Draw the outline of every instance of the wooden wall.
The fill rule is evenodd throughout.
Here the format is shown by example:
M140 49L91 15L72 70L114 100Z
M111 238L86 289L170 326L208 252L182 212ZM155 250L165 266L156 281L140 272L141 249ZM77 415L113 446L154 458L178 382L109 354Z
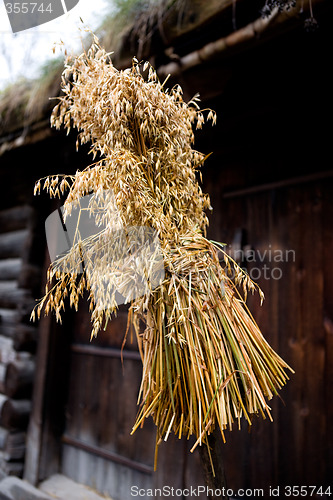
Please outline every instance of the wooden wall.
M40 375L36 370L36 353L38 341L38 325L30 322L30 316L36 300L41 296L44 271L45 247L45 235L44 224L51 207L48 198L34 199L33 190L35 181L43 175L56 171L58 165L64 162L63 151L54 156L45 163L45 158L50 148L46 140L38 149L38 155L34 146L4 150L0 158L0 183L2 187L0 203L0 476L10 474L22 476L24 470L27 432L32 405L34 379ZM70 153L64 153L67 158Z
M213 238L226 243L228 251L241 250L242 263L259 283L267 297L261 308L258 297L250 297L249 304L267 339L295 370L279 399L272 400L273 423L255 418L250 434L245 424L241 432L229 433L224 451L227 479L231 487L265 488L266 493L269 486L331 484L333 471L332 398L332 325L333 315L331 255L333 248L333 174L331 161L329 131L325 118L330 101L326 62L328 56L327 34L323 20L322 31L311 37L301 31L288 35L278 44L272 42L253 53L242 54L225 64L232 72L222 96L204 102L217 109L220 122L216 129L205 130L197 146L206 152L215 151L204 168L205 191L210 193L213 208L209 233Z
M134 435L130 435L138 409L136 402L141 379L142 366L135 340L127 342L122 354L123 364L121 360L121 348L127 322L127 309L122 305L118 314L105 332L101 331L98 337L90 343L90 316L85 303L78 314L72 317L72 339L70 347L70 367L67 399L65 405L66 422L62 439L63 444L61 469L63 473L81 482L85 482L116 499L131 499L130 486L136 485L142 488L161 487L166 484L180 489L203 483L197 454L189 456L190 443L180 441L172 435L168 443L162 443L159 449L157 472L154 472L155 427L151 419L147 420L142 428L138 429Z
M295 371L287 385L281 392L281 399L277 398L271 402L274 423L254 418L251 433L245 423L241 432L235 431L228 434L224 452L228 484L233 487L264 488L266 492L270 486L321 484L330 485L332 468L331 392L332 370L332 315L330 254L332 250L333 178L331 173L327 178L309 182L272 186L264 190L230 194L222 199L218 207L222 209L225 220L233 220L232 226L223 225L213 233L221 241L231 242L227 248L230 253L243 257L242 264L264 291L266 299L260 308L259 297L250 297L249 304L266 338Z
M31 206L23 205L0 210L0 217L0 371L0 473L22 475L23 471L25 448L25 432L27 428L31 409L31 401L33 380L35 368L34 352L36 348L37 330L35 326L29 325L29 317L31 308L33 304L33 288L40 280L40 269L35 265L30 257L30 252L35 229L34 224L34 212Z
M288 384L272 402L273 423L255 418L250 434L245 422L241 431L227 432L227 443L222 447L229 488L265 488L287 485L328 485L333 471L332 415L333 277L331 268L333 200L332 172L330 168L330 134L327 121L329 41L328 22L322 19L322 29L310 36L301 29L263 46L184 73L181 82L188 96L200 91L204 106L211 106L218 111L218 126L197 134L197 148L207 153L215 151L203 169L205 191L210 192L213 208L209 236L227 243L229 251L242 250L244 257L242 264L257 278L267 298L261 308L257 297L250 297L250 306L267 339L295 370ZM123 375L119 355L119 349L125 327L125 311L95 343L89 344L90 325L86 309L82 306L78 314L68 314L62 328L56 326L53 319L42 320L39 326L38 354L32 417L30 421L28 453L25 464L27 479L35 482L59 471L110 494L117 500L130 498L130 487L134 482L146 488L166 484L183 487L202 483L197 456L188 454L189 443L172 439L162 449L157 473L152 473L154 429L150 421L134 437L129 435L136 413L135 398L140 380L140 366L135 349L127 345ZM74 158L71 144L59 137L7 154L5 165L9 173L12 163L19 175L13 176L10 195L6 192L2 205L3 210L27 204L23 193L33 188L33 180L50 172L67 171L85 166L83 156ZM7 315L6 335L1 331L0 342L6 343L13 326L9 321L16 308L8 303L9 293L1 307ZM18 274L8 275L9 269L4 263L2 280L17 284ZM43 222L51 207L39 211L39 218ZM24 168L28 161L35 164L29 176ZM45 254L45 240L39 246ZM12 261L12 270L21 264ZM25 230L22 224L16 231Z

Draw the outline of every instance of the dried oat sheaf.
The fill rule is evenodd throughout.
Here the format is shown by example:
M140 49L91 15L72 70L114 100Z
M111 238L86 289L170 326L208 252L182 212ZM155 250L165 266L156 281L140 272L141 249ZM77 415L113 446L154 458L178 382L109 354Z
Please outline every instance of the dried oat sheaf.
M133 432L151 415L157 427L157 445L173 431L178 437L196 435L196 442L192 449L204 442L217 425L223 433L244 416L251 426L251 414L272 417L267 401L285 384L289 367L266 342L245 304L247 290L260 290L216 243L208 240L205 235L208 220L205 212L210 206L209 197L203 193L197 179L197 174L206 157L193 148L194 138L193 127L201 128L206 118L215 123L216 117L212 110L200 110L198 96L185 103L179 85L167 91L151 66L134 60L131 68L118 72L95 36L90 49L79 56L67 59L62 80L63 95L52 113L52 126L78 129L77 145L89 143L96 163L70 177L57 175L38 181L35 188L36 193L45 188L52 197L68 192L65 204L67 212L84 195L93 194L92 208L104 223L102 234L94 238L79 240L68 253L50 266L46 292L34 311L32 316L53 310L60 321L67 295L71 306L78 307L79 298L85 290L91 291L108 264L102 258L96 272L79 274L83 250L94 250L101 237L106 241L114 224L114 211L109 200L102 194L112 188L120 226L148 226L157 231L164 259L165 277L159 286L131 302L128 322L135 327L143 364L142 380L138 398L139 410ZM90 303L93 337L118 308L109 296L105 310L97 307L94 295L90 292ZM125 273L115 281L125 295L131 279ZM146 326L142 333L138 324L143 317ZM229 273L231 265L235 272L233 281Z

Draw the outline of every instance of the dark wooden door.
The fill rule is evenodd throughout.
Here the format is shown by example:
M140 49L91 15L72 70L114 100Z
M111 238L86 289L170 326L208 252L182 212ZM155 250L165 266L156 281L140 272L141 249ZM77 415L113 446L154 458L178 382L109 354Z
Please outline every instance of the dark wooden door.
M273 422L254 417L251 432L244 421L240 431L227 432L223 451L228 486L236 493L239 488L259 488L267 494L269 488L286 485L327 484L331 479L333 441L331 421L333 413L331 393L332 382L333 328L333 284L331 258L333 247L332 221L333 217L333 173L288 180L228 193L222 189L224 179L222 171L221 178L214 178L206 190L211 193L214 210L209 237L232 244L237 241L245 255L249 249L246 265L253 278L257 279L267 298L261 308L258 297L249 297L250 307L268 341L297 372L281 392L282 399L274 398L271 403ZM79 312L69 316L61 327L53 331L53 319L43 329L52 333L45 364L46 375L40 377L45 383L41 454L39 479L59 470L76 480L92 486L118 500L131 500L131 486L148 489L167 485L182 488L203 484L198 457L188 453L191 443L171 437L160 448L157 472L153 472L155 428L149 419L134 435L130 435L137 411L136 400L141 377L141 364L135 344L127 343L123 352L124 364L122 368L120 352L127 321L126 310L122 309L106 330L90 343L90 318L85 302L81 301ZM34 410L30 434L40 423ZM244 239L239 238L238 228L243 230ZM41 334L40 346L45 341Z
M131 341L130 334L124 349L121 350L127 323L127 308L121 305L117 317L111 321L106 331L101 331L98 336L90 342L91 323L87 305L82 301L79 312L73 316L72 339L70 346L70 362L68 395L65 407L65 427L62 439L62 449L61 472L77 481L91 486L115 499L126 500L131 498L131 487L138 487L146 489L167 485L180 489L194 484L203 484L197 455L187 458L189 444L172 437L160 447L158 459L158 469L154 473L155 427L152 420L146 420L145 425L130 436L138 408L137 400L141 377L142 366L135 337Z
M232 253L236 249L241 263L259 284L265 294L265 300L261 308L259 296L250 296L248 300L250 308L269 343L295 370L288 383L280 392L281 398L274 398L271 402L273 423L255 417L250 433L247 425L243 425L241 432L233 432L227 436L227 442L224 451L228 484L234 488L263 488L267 495L270 486L299 485L327 485L331 483L333 463L332 457L333 437L331 422L333 407L332 400L333 364L333 283L332 268L333 236L333 178L332 171L300 176L269 184L253 186L235 191L222 190L221 186L225 183L225 172L221 171L220 178L214 178L207 189L211 194L215 217L211 219L211 237L227 243L227 250Z
M153 453L152 430L150 422L136 435L130 437L131 427L135 423L136 401L141 375L141 362L135 343L128 343L123 352L123 364L121 360L121 346L126 329L127 311L122 307L117 316L110 324L107 331L101 331L97 338L90 341L90 315L84 303L80 309L74 319L73 338L70 348L70 370L68 396L66 407L66 424L63 439L63 448L62 471L67 475L81 482L89 484L120 498L124 498L123 492L124 484L149 481L152 473ZM123 480L119 482L119 475Z

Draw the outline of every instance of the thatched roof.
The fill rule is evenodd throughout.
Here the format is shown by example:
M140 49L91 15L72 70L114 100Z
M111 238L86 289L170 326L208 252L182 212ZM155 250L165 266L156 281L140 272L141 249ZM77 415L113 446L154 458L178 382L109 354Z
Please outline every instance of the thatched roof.
M244 0L212 0L208 2L201 0L149 0L145 2L134 0L121 1L117 3L124 6L115 17L106 18L97 33L107 50L114 50L114 61L117 67L122 68L131 64L131 60L134 55L141 59L149 59L156 68L161 79L170 74L178 77L190 69L205 64L210 61L217 62L238 52L262 43L302 24L308 19L313 20L313 15L324 10L330 0L295 0L296 5L288 9L278 8L288 0L258 0L250 3ZM61 74L63 67L63 60L58 60L45 65L43 76L35 81L20 81L0 93L0 154L9 149L26 143L39 141L43 136L53 133L49 126L49 116L54 103L50 98L59 95ZM270 16L262 15L262 8L270 10Z

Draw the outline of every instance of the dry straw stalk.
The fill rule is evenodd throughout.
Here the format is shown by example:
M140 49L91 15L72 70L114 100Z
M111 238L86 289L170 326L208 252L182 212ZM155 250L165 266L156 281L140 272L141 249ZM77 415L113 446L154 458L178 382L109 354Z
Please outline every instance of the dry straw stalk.
M205 160L204 155L193 149L194 136L193 127L200 128L207 117L215 123L215 113L210 110L200 110L197 97L185 103L179 85L167 91L149 64L140 65L134 58L132 67L118 72L95 36L89 51L66 62L62 83L63 95L52 113L52 125L58 128L64 125L68 132L74 127L79 131L77 144L91 143L91 152L97 161L89 167L69 177L56 175L39 181L36 185L36 193L45 188L51 196L60 196L68 190L65 206L69 214L72 205L89 193L94 197L92 211L96 210L105 224L97 238L78 240L67 254L51 265L48 275L49 283L45 294L33 312L33 316L53 310L60 321L67 295L75 309L85 289L89 290L93 337L118 309L112 297L107 297L105 309L98 307L91 291L111 263L101 258L97 271L80 274L78 270L82 259L82 249L98 253L99 245L113 237L115 211L103 193L111 188L122 227L147 226L157 231L165 265L165 278L157 288L149 290L141 297L131 301L129 323L135 327L143 364L142 380L138 398L140 407L133 431L142 425L147 417L152 416L157 427L157 445L173 431L178 437L195 435L196 441L192 449L205 442L216 426L223 432L244 417L250 425L253 413L272 418L267 401L285 384L289 367L266 342L245 304L247 290L253 292L257 287L220 246L204 237L208 221L205 211L210 207L209 197L203 193L197 180L197 172ZM118 276L115 283L126 296L133 277L133 268ZM145 321L144 332L139 328L142 317ZM232 281L229 271L232 267L235 277ZM105 295L114 293L110 287Z

